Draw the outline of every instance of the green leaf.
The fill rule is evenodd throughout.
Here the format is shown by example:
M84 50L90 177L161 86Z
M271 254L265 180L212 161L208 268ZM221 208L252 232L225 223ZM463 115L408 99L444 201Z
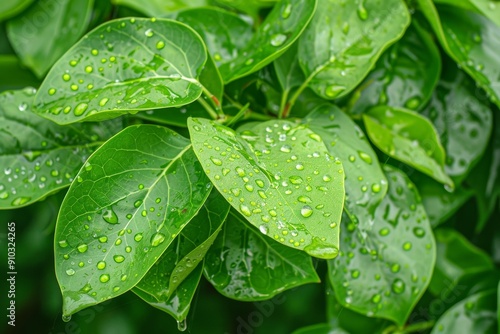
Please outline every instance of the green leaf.
M450 176L458 183L464 179L483 154L488 144L492 129L493 115L488 101L479 99L477 87L471 79L453 65L449 65L434 92L432 100L422 113L432 121L439 135L445 149L447 158L445 168L446 174Z
M40 81L28 70L22 67L19 60L16 56L12 55L0 55L0 72L4 76L0 82L0 92L8 90L21 89L27 87L37 87L40 85Z
M360 95L352 107L354 112L361 113L376 105L389 105L395 107L403 107L414 110L420 109L428 102L437 83L441 70L441 58L437 47L430 35L414 22L408 29L402 39L392 46L380 57L374 68L359 87L357 91Z
M35 99L35 107L39 114L60 124L66 124L86 120L101 120L136 111L182 106L197 100L203 89L197 79L207 59L206 48L197 33L182 23L164 19L153 19L131 18L110 21L98 27L83 38L56 63L44 81Z
M197 7L210 5L211 1L209 0L171 0L167 1L163 0L149 0L145 1L141 0L110 0L114 5L125 6L129 7L142 13L150 17L165 16L173 12L181 10L192 7Z
M423 206L415 187L403 173L388 165L383 168L389 180L388 192L376 211L374 220L370 229L360 229L355 223L344 221L347 225L342 229L341 254L337 259L329 261L329 277L337 299L345 307L365 315L393 320L401 327L404 323L429 283L436 258L434 237Z
M435 128L429 120L412 111L401 108L395 108L387 106L379 106L371 109L367 112L363 114L363 118L369 138L379 149L389 156L403 162L428 175L436 180L453 188L453 182L444 171L445 153Z
M222 230L207 254L204 269L204 274L208 281L223 295L230 298L245 301L252 301L268 299L283 291L303 284L319 282L319 278L314 270L311 257L305 253L282 245L270 239L248 224L247 220L234 209L231 210ZM290 234L287 239L294 237Z
M216 190L212 190L212 193L198 213L182 231L140 282L136 286L136 287L152 296L158 301L167 300L177 288L195 268L197 264L201 262L220 231L223 223L229 211L230 206L220 194Z
M6 19L16 15L20 13L28 7L33 1L34 0L10 0L8 1L2 1L0 4L0 21L2 21Z
M36 89L27 88L23 90L3 92L0 96L0 122L1 126L0 137L0 165L2 169L0 173L0 209L11 209L29 205L63 188L68 187L89 155L106 140L121 129L121 121L110 121L98 124L90 123L67 127L59 126L32 113L31 106Z
M313 256L321 258L334 258L338 253L338 232L344 197L343 169L341 162L330 155L320 137L303 125L297 125L288 121L271 121L259 123L253 128L237 134L232 130L215 122L202 119L188 119L188 125L194 150L206 173L218 190L234 208L244 215L247 220L264 234L288 246L303 250Z
M332 327L328 324L314 324L316 325L312 325L304 327L294 331L292 334L347 334L349 333L341 329L332 329Z
M345 184L346 198L344 207L351 220L358 222L364 228L372 224L375 210L384 197L387 191L387 181L381 169L375 153L371 147L361 129L344 113L333 105L325 104L313 110L304 120L314 132L321 136L328 148L330 153L342 160L345 173Z
M259 15L259 11L265 8L272 7L279 0L214 0L215 4L222 6L226 6L232 9L236 9L238 11L246 13L256 20L260 19Z
M193 8L177 13L175 19L188 25L200 34L206 45L209 52L213 57L218 67L225 62L231 61L237 57L238 53L248 45L253 35L251 25L236 14L217 8Z
M220 71L223 78L226 83L230 82L257 71L271 62L285 52L302 33L312 18L316 9L317 0L284 0L277 3L259 27L254 36L243 49L239 49L237 56L228 62L224 62L220 67Z
M500 53L490 51L497 48L500 38L500 27L481 15L471 12L449 6L439 6L439 14L431 0L418 0L421 9L427 18L439 40L443 48L449 56L475 80L477 84L485 90L490 100L498 106L500 106Z
M81 37L87 28L91 16L94 0L45 0L38 1L23 14L12 19L7 22L7 33L10 41L14 49L24 64L28 67L35 73L37 77L42 78L56 61Z
M172 294L169 298L162 298L158 300L153 296L136 287L132 288L132 291L143 300L152 306L169 314L180 323L179 324L185 321L189 311L193 297L194 297L195 293L202 275L203 264L198 264L194 269Z
M151 125L130 126L109 140L91 155L72 184L60 209L55 232L55 255L56 273L63 296L63 314L67 316L87 307L117 296L129 290L137 284L201 207L210 192L211 186L194 154L189 141L168 129Z
M431 333L432 334L445 334L468 333L496 334L498 325L496 311L497 307L496 302L497 296L495 291L486 291L472 295L454 305L439 318Z
M467 239L458 232L452 229L442 228L435 231L437 257L432 280L429 286L429 290L436 295L450 286L450 283L455 284L463 277L470 274L483 272L486 275L494 269L494 264L487 253L471 244Z
M400 39L410 22L410 15L403 0L377 0L366 2L362 0L349 1L337 0L319 0L316 14L299 41L299 60L306 77L306 82L318 95L326 99L331 99L343 96L353 90L363 79L368 73L384 50L391 44Z
M280 84L284 92L290 92L293 88L298 87L304 82L305 78L304 74L300 68L299 64L299 60L297 55L298 49L298 43L294 43L285 53L273 62L274 67Z
M493 0L434 0L435 3L440 3L454 6L465 9L469 11L478 11L499 26L500 26L500 6L497 1Z

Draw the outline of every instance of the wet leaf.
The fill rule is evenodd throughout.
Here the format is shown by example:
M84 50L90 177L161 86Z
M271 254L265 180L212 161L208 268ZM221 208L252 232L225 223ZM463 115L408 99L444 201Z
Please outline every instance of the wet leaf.
M405 323L410 313L424 292L431 278L436 256L436 248L432 231L423 206L415 187L405 175L393 167L386 165L384 169L389 181L388 193L375 211L375 220L370 228L362 229L344 217L341 242L341 253L339 257L328 262L330 281L334 289L336 298L345 307L368 316L389 319L401 326Z
M111 0L112 3L116 5L129 7L150 17L159 17L166 16L174 12L188 8L193 7L207 6L211 4L212 1L208 0L171 0L167 1L161 0L149 0L145 1L141 0Z
M169 314L179 322L184 322L190 309L191 303L201 278L203 266L204 265L200 264L194 268L194 269L172 294L169 298L162 298L158 300L153 296L135 286L132 290L135 294L152 306Z
M21 15L15 17L7 22L7 33L11 44L24 65L28 67L35 73L37 77L42 78L56 61L83 35L90 21L94 0L43 0L36 2Z
M2 21L6 19L16 15L20 13L28 7L33 1L34 0L10 0L8 1L4 1L0 3L0 21Z
M312 265L312 258L305 253L282 245L265 236L248 223L246 219L234 209L231 210L222 231L206 255L204 270L204 275L219 292L229 298L245 301L252 301L268 299L285 290L308 283L318 283L319 279ZM279 237L286 240L294 238L292 234L282 233Z
M436 295L450 286L450 283L455 284L462 278L467 275L480 273L483 272L485 276L494 269L494 265L488 254L471 243L462 235L453 229L445 228L435 230L437 257L432 280L429 286L429 290Z
M485 90L490 100L498 106L500 106L500 53L492 51L496 49L500 40L500 27L496 25L488 19L479 14L449 6L439 6L437 10L431 0L418 0L421 9L427 18L446 53L475 80L477 84Z
M428 102L437 83L441 70L441 59L438 48L430 35L414 22L399 41L382 54L375 67L361 84L358 89L360 95L352 107L354 113L361 113L376 105L389 105L395 107L403 107L414 110L420 109Z
M331 156L320 137L303 125L297 125L288 121L271 121L259 123L250 130L245 130L238 133L215 122L202 119L189 119L188 123L194 150L206 173L219 191L234 208L244 215L247 220L264 234L288 246L303 250L313 256L321 258L334 258L338 253L338 232L344 197L343 167L340 161Z
M99 120L111 118L130 112L171 107L178 107L193 102L200 96L202 89L198 77L206 61L206 49L200 37L190 28L181 23L164 19L153 19L131 18L110 21L98 27L73 46L54 66L42 84L35 100L35 107L39 114L60 124L66 124L86 120Z
M445 172L458 183L464 179L483 154L488 144L493 124L493 115L488 101L479 99L477 94L478 90L473 81L461 71L454 66L448 66L439 83L428 106L421 112L432 121L439 135L446 152Z
M26 206L44 198L48 195L69 186L88 156L105 141L121 129L121 121L117 120L104 122L97 124L93 123L81 124L70 127L63 127L32 113L31 106L36 90L30 87L22 90L5 92L0 95L0 122L1 126L0 137L0 209L10 209Z
M189 141L168 129L152 125L139 125L126 128L108 141L90 156L70 188L61 207L56 226L55 241L56 274L63 296L63 315L70 315L84 308L117 296L129 290L137 284L201 207L209 194L211 186L193 152Z
M496 311L497 307L496 303L497 297L496 291L490 290L474 294L459 302L454 305L443 314L438 320L431 333L432 334L478 333L491 334L496 334L498 325Z
M379 106L371 109L367 112L363 114L363 118L369 138L380 150L389 156L403 162L428 175L436 180L453 188L453 182L444 171L445 153L434 125L427 119L412 111L401 108L395 108L387 106Z
M315 12L317 0L284 0L277 3L269 14L259 27L253 37L243 49L239 49L237 56L228 62L224 62L220 67L220 71L223 78L226 83L230 82L257 71L271 62L285 52L302 33L312 18Z
M387 181L382 171L375 153L368 142L362 130L344 113L333 105L325 104L313 110L304 120L314 132L321 136L331 154L342 160L345 173L345 184L346 198L344 207L351 220L358 222L362 228L369 227L373 222L373 216L376 208L384 197L387 191Z
M492 0L434 0L435 3L441 3L455 6L471 11L478 11L499 26L500 26L500 4L498 4L498 1Z
M152 296L159 301L167 301L177 288L204 258L206 253L221 230L224 221L229 211L230 206L225 200L216 190L212 190L211 194L196 216L191 219L191 220L139 283L135 286Z
M401 38L410 22L410 15L403 0L375 0L371 1L357 0L353 1L331 0L320 0L314 18L302 35L299 42L299 61L310 87L320 96L326 99L332 99L340 97L352 91L366 76L384 50L391 44Z

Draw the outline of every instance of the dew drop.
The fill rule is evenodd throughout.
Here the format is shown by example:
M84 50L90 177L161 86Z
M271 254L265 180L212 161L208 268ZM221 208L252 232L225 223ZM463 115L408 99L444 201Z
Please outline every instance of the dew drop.
M400 279L395 279L392 284L392 291L397 294L400 294L404 292L405 288L405 283Z
M86 103L81 103L77 105L74 110L74 115L76 116L80 116L87 110L88 106L88 104Z
M152 29L147 29L145 32L145 36L148 37L152 37L154 33L153 33Z
M313 213L313 209L310 206L306 205L302 207L301 212L300 212L302 216L306 218L310 217Z
M66 274L69 276L73 276L75 274L75 270L73 269L68 269L67 271L66 269Z
M134 240L137 242L141 241L143 237L142 233L139 233L134 236Z
M54 95L56 93L56 89L55 88L51 88L48 90L48 94L50 95Z
M77 250L81 253L85 253L88 249L88 245L86 244L80 244L77 248Z
M163 49L165 47L165 43L162 41L158 41L156 44L156 48L159 50Z
M372 302L376 304L378 304L381 300L381 295L379 294L375 294L371 299Z
M71 317L72 319L71 315L63 315L62 317L62 321L64 322L68 322L71 321Z
M361 1L359 5L357 11L357 13L359 18L364 21L365 20L368 18L368 12Z
M158 232L153 235L150 240L152 246L155 247L159 245L165 241L165 235L163 234Z
M271 37L270 45L277 47L280 46L286 41L287 37L286 35L282 34L276 34Z
M421 238L425 236L425 234L426 234L424 229L420 227L415 227L413 230L414 235L419 238Z
M383 228L379 231L379 235L382 236L387 236L390 232L391 231L387 228Z
M330 98L334 98L338 96L344 91L345 91L345 87L344 86L334 85L330 85L325 88L325 95Z
M296 165L295 168L300 171L304 170L304 166L300 163Z
M282 14L281 12L281 16L283 19L287 19L290 16L292 8L292 3L291 5L290 3L286 5L283 9Z
M248 206L244 205L245 204L240 204L240 210L244 215L248 217L252 215L251 211Z
M405 242L403 245L403 249L407 251L411 249L412 248L412 244L409 242Z
M113 258L116 263L122 263L125 259L125 257L121 255L114 255Z
M183 321L177 321L177 326L178 330L182 332L186 331L187 327L187 324L186 319L181 320Z
M215 164L213 165L220 166L222 165L222 161L219 159L212 157L210 157L210 160Z
M106 262L104 261L99 261L97 264L97 269L101 270L105 269L106 266Z
M101 275L99 279L101 281L99 282L105 283L109 281L110 277L108 274L104 274L102 275Z
M102 107L104 107L109 100L108 98L104 98L100 100L99 105Z
M118 218L115 212L111 209L107 209L103 212L102 216L105 221L110 224L117 224L118 222Z
M372 164L372 159L369 155L364 152L360 151L358 151L358 154L361 159L365 162L369 164Z
M23 205L27 203L31 200L31 197L19 197L15 199L14 199L11 204L13 206L18 206ZM3 197L5 196L0 195L0 198L6 199L8 196Z
M64 81L68 81L72 78L71 77L70 75L66 73L66 75L65 73L62 77Z
M371 188L374 193L377 193L381 191L381 187L380 184L376 183L374 183Z
M280 149L280 151L286 153L290 153L291 151L291 147L288 145L283 145Z
M100 243L104 243L107 242L108 238L107 236L102 236L98 238L98 240Z
M251 58L245 61L245 65L250 65L255 61L253 60L255 59Z

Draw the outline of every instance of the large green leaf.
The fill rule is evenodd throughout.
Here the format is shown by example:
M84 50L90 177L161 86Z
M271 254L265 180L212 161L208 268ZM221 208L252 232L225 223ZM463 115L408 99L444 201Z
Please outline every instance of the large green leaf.
M392 46L380 57L371 73L366 78L356 91L355 102L352 108L353 112L360 113L366 111L372 106L380 104L406 108L416 110L421 108L428 102L437 83L441 70L441 59L438 48L427 32L414 23L406 32L402 39Z
M424 292L430 281L436 257L436 248L431 228L417 191L406 175L394 168L386 165L384 169L389 181L388 193L376 210L372 228L361 229L355 224L344 219L345 226L342 231L341 246L341 253L339 257L328 262L330 281L335 291L335 296L343 306L365 315L393 320L400 326L404 324L413 308Z
M172 20L132 18L110 21L98 27L83 38L56 63L44 81L35 99L35 107L39 114L60 124L64 124L87 120L102 120L135 111L181 106L195 101L201 95L202 87L198 79L207 58L206 49L198 34L186 25Z
M477 84L483 88L493 103L500 107L500 53L495 51L500 42L500 27L481 15L461 9L448 6L440 6L437 11L431 0L418 0L421 9L427 18L439 40L443 48L449 56L475 80Z
M446 334L467 333L498 334L497 313L497 296L496 291L480 292L470 296L454 305L442 315L436 323L431 334Z
M447 156L445 168L446 174L452 177L457 183L461 182L484 153L491 135L493 119L491 108L488 102L479 98L477 87L471 79L453 65L449 65L441 78L430 103L422 113L432 121L439 134Z
M0 4L0 21L2 21L6 19L16 15L20 13L26 8L34 1L32 0L10 0L8 1L2 1Z
M14 49L24 64L32 70L39 78L43 77L54 63L80 38L87 28L90 21L94 0L44 0L38 1L23 14L12 19L7 22L7 31L9 39Z
M192 7L207 6L213 1L207 0L167 0L169 1L161 0L146 0L148 1L140 0L111 0L113 4L117 5L126 6L152 17L165 16L177 11Z
M429 120L410 110L385 106L379 106L371 109L367 112L363 114L363 118L369 138L379 149L389 156L403 162L428 175L438 181L452 187L454 186L453 182L444 171L445 157L445 153L435 128Z
M253 227L249 225L245 218L232 208L222 230L207 254L204 269L204 275L220 293L230 298L246 301L251 301L268 299L285 290L307 283L319 282L319 278L314 270L311 257L305 253L282 245L265 236ZM293 238L292 234L286 236L287 240ZM284 234L280 237L285 238Z
M23 67L20 63L19 59L14 55L0 55L0 72L3 75L0 81L0 92L4 91L9 90L21 89L27 87L39 87L40 81L29 70Z
M306 76L306 81L317 94L326 99L332 99L345 95L355 88L368 73L383 51L391 44L400 39L410 22L410 15L403 0L375 0L371 1L357 0L352 1L334 0L319 0L316 14L299 41L299 58L300 64Z
M238 133L213 121L202 119L189 119L188 123L194 150L206 173L219 191L233 207L264 234L288 246L303 250L313 256L323 258L334 258L338 253L339 226L344 197L344 178L342 165L340 161L331 156L320 137L303 125L298 125L288 121L271 121L260 123L251 129Z
M212 188L193 152L190 142L169 129L151 125L130 126L109 140L91 155L72 184L60 209L55 234L55 257L56 273L63 296L63 315L70 315L82 309L126 292L137 284L201 207Z
M370 226L373 222L373 216L376 208L387 192L387 181L380 167L377 157L360 128L344 113L333 105L325 104L313 110L304 120L314 132L320 135L332 155L341 158L345 172L345 188L346 196L344 208L347 212L351 220L358 222L363 228Z
M153 296L135 286L132 290L135 294L152 306L169 314L177 320L179 329L182 329L185 325L185 320L190 309L191 303L202 275L203 263L201 263L193 269L193 270L172 294L169 298L162 297L159 301Z
M182 231L140 282L136 286L136 287L152 296L159 301L166 301L178 287L203 259L206 253L216 238L229 211L230 206L220 194L214 189L211 195L197 214Z
M469 11L479 11L488 18L499 26L500 26L500 6L496 0L434 0L435 3L441 3L456 6L465 9Z
M277 3L273 9L259 27L254 36L243 49L239 49L237 56L220 66L221 75L226 83L247 75L260 69L268 64L285 52L302 33L312 18L316 9L317 0L284 0Z
M121 121L115 120L98 124L92 123L84 124L68 127L63 127L33 114L31 110L31 106L36 90L32 88L27 88L23 90L3 92L0 96L0 164L1 168L0 177L0 209L10 209L29 205L60 189L68 187L89 155L106 140L121 129Z

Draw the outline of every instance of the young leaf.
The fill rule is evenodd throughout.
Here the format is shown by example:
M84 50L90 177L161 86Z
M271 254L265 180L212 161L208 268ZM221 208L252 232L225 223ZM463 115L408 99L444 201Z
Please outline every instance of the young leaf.
M228 62L224 62L220 67L221 74L225 82L227 83L257 71L271 62L285 52L302 33L312 18L316 9L317 0L283 0L276 4L245 48L238 50L238 55Z
M320 96L326 99L331 99L343 96L351 91L360 83L370 70L384 50L391 44L400 39L410 22L410 15L403 0L375 0L371 1L357 0L352 1L332 0L319 0L315 16L299 40L299 60L306 77L306 83Z
M395 321L399 326L403 325L417 302L423 294L431 278L436 256L435 242L429 222L415 187L403 173L387 165L383 168L389 180L388 193L376 210L374 222L371 229L360 229L356 224L349 222L342 232L341 245L342 252L338 258L328 262L330 281L335 291L335 296L343 306L371 317L379 317Z
M403 107L414 110L421 109L429 100L440 76L441 70L441 59L438 48L430 35L414 22L399 41L382 54L375 67L355 92L359 94L352 108L353 112L361 113L376 105L389 105L395 107Z
M182 23L164 19L153 19L131 18L110 21L96 28L76 44L56 63L44 81L35 99L35 107L39 114L60 124L65 124L87 120L103 120L134 111L155 109L180 106L193 102L201 95L202 88L198 78L207 58L206 49L198 34Z
M253 128L237 134L232 130L209 120L189 118L188 125L194 150L208 176L219 191L234 208L244 215L247 220L264 234L288 246L303 250L313 256L321 258L334 258L338 253L338 232L344 197L343 167L340 161L332 157L319 136L302 125L297 125L287 121L271 121L259 123ZM281 237L288 235L286 239Z
M315 133L319 134L327 146L331 154L344 161L346 198L344 207L351 220L358 222L362 228L368 228L373 222L373 216L376 208L387 192L387 181L381 169L375 153L368 142L361 129L344 113L334 105L324 104L313 110L304 120Z
M7 22L7 33L11 44L23 63L33 71L37 77L42 78L50 68L81 36L87 28L91 16L94 0L45 0L36 2L33 6L29 7L26 12L12 19Z
M60 209L55 234L56 273L63 296L63 315L70 315L84 308L117 296L129 290L137 284L201 207L210 192L211 186L194 154L189 141L168 129L151 125L130 126L109 140L91 155L72 184Z
M136 287L152 296L159 301L168 299L177 288L202 260L222 228L222 225L229 211L230 206L220 194L216 190L212 190L211 194L196 216L187 225L140 282L136 286Z
M207 254L204 269L204 274L208 281L222 294L230 298L245 301L252 301L268 299L285 290L307 283L319 282L319 278L312 265L311 257L303 252L284 246L279 243L268 238L248 224L247 220L232 208L222 230ZM284 232L278 237L282 244L295 238L293 233L288 234Z
M493 117L491 107L486 98L480 99L481 95L478 96L478 89L472 80L454 65L449 65L446 69L433 95L431 102L421 113L426 116L433 122L445 149L447 157L445 167L446 174L450 176L458 183L464 179L483 154L488 144L493 124Z
M453 182L444 171L445 153L438 136L436 130L430 121L416 113L406 109L381 106L370 109L367 113L363 113L363 118L369 138L376 146L386 154L413 167L418 170L430 176L436 180L453 188Z
M431 0L418 0L421 9L431 25L443 48L449 56L475 80L477 84L485 90L490 100L498 106L500 106L500 53L490 51L497 48L500 37L500 27L481 15L460 9L447 6L439 6L439 14Z
M472 333L497 334L497 293L493 290L476 293L468 297L454 305L443 314L436 323L431 334L445 334L468 333Z
M203 265L202 263L197 266L194 269L172 294L169 298L164 297L158 300L153 296L135 286L132 290L135 294L152 306L169 314L181 324L187 317L191 304L193 298L201 278Z
M121 122L117 120L96 124L92 123L75 125L71 127L63 127L32 113L31 106L36 89L28 88L22 90L0 93L0 122L1 126L0 137L0 165L2 169L0 173L0 209L11 209L29 205L60 189L68 187L89 155L106 140L121 129Z

